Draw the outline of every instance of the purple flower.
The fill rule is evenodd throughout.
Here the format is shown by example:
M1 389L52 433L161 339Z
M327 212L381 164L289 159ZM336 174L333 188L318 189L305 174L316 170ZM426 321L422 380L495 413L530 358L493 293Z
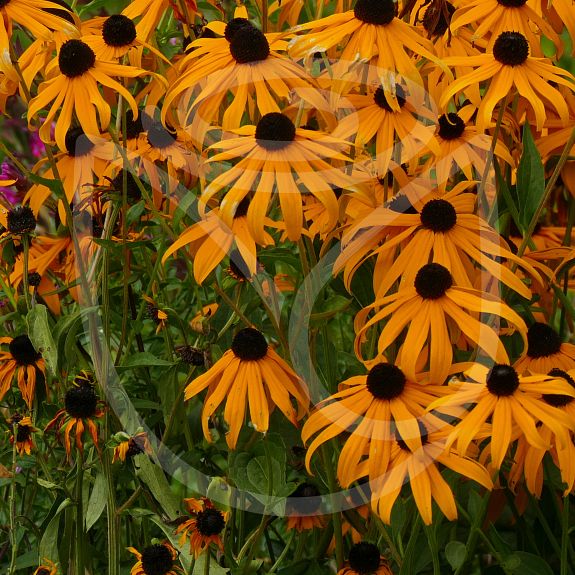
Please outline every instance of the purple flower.
M43 156L45 153L45 147L38 134L38 132L32 132L30 138L30 150L33 156L36 158L44 157Z

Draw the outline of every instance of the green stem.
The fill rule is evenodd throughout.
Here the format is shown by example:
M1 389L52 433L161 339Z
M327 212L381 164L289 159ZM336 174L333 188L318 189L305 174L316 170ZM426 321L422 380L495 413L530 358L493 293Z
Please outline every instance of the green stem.
M29 279L28 275L29 263L29 256L30 238L28 232L21 237L23 248L23 284L24 296L27 310L31 310L31 303L29 289Z
M14 423L12 427L13 438L12 455L12 473L10 485L9 504L9 513L10 531L9 535L11 548L11 555L10 564L8 570L8 575L13 575L16 571L16 561L18 553L18 544L16 524L16 475L17 439L18 424Z
M279 556L276 561L272 566L268 574L274 573L281 564L285 558L289 550L294 539L296 534L295 528L291 533L287 542L283 550Z
M84 575L85 571L84 564L84 524L83 501L83 481L84 475L83 454L82 450L77 449L77 464L76 487L76 523L75 558L76 575Z
M210 564L211 556L209 544L206 550L206 554L204 566L204 575L209 575L210 569Z
M338 490L336 479L332 463L327 456L325 446L322 446L322 451L321 455L327 475L328 486L330 494L331 506L333 510L332 519L334 533L337 569L339 570L343 568L344 559L343 548L343 537L341 513L336 510L337 504L337 500L335 494Z
M433 525L425 525L425 531L427 536L429 547L431 552L433 567L433 571L434 575L441 575L440 563L439 558L439 551L436 536L435 529Z
M570 499L570 495L568 494L563 498L562 521L561 553L561 566L560 575L568 575L569 571L569 559L568 555L569 543L569 531Z

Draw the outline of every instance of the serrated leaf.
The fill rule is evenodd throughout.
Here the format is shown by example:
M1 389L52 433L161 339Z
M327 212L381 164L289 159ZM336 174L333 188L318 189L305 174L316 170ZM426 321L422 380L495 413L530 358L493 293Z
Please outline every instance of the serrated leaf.
M48 318L48 311L46 306L42 304L37 304L27 313L26 321L28 328L28 335L35 349L40 353L45 360L48 367L52 373L56 373L57 367L57 360L58 358L56 345L53 338Z
M116 368L121 369L125 369L137 367L142 367L161 366L165 367L174 365L174 363L157 357L149 352L141 352L127 356L125 361L121 365Z
M86 531L89 531L92 526L98 521L106 506L108 490L105 476L102 472L97 474L92 491L87 506L85 518Z
M522 137L523 149L517 172L517 198L519 211L520 223L523 228L522 231L526 231L542 200L544 195L545 185L545 175L542 160L533 138L529 124L527 121L524 125Z
M453 570L457 569L464 563L466 555L466 545L459 541L450 541L445 548L445 555Z

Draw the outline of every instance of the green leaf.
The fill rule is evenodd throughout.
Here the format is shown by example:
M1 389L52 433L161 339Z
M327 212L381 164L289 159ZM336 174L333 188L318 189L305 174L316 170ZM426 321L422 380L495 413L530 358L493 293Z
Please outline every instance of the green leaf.
M209 566L209 575L224 575L230 572L229 570L222 567L218 564L214 558L211 558ZM193 571L193 575L204 575L205 569L206 553L202 553L195 562Z
M450 541L445 548L445 554L448 561L453 569L455 570L461 566L464 563L466 555L466 545L459 541Z
M108 489L105 476L102 472L97 474L86 510L85 523L87 532L93 526L100 517L106 506Z
M51 482L38 477L36 480L38 484L39 485L47 489L62 489L62 487L61 486Z
M61 511L73 504L72 499L65 499L59 506L44 532L44 533L40 542L38 551L39 563L46 558L54 562L58 562L58 545L61 534L59 528Z
M507 573L521 575L554 575L554 572L547 562L542 557L528 552L517 551L505 559L503 565Z
M126 359L122 365L118 366L118 369L124 368L125 369L137 367L157 366L161 366L165 367L174 365L174 363L157 357L149 352L139 352L126 357Z
M517 172L517 198L519 211L520 223L523 229L521 231L526 231L542 200L544 195L545 185L545 178L544 167L538 150L535 144L528 121L523 126L522 140L523 146L523 152L519 164Z
M179 499L172 491L168 481L163 471L159 466L154 464L146 454L139 454L134 457L135 464L137 469L137 474L150 490L160 505L164 513L173 521L179 514Z
M29 337L35 349L40 353L45 360L48 367L52 373L56 373L57 367L57 360L58 358L56 345L52 336L52 332L49 324L47 307L41 304L36 304L28 313L26 319Z

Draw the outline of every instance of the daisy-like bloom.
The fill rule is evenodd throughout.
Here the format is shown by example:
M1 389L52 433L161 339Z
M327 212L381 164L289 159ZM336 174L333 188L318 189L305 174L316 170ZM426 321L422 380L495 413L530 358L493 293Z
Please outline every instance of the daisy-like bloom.
M116 445L114 447L112 462L120 461L124 462L129 459L141 453L145 453L151 455L153 452L146 432L140 431L131 436L123 432L117 434L113 437L113 441Z
M295 242L301 237L303 217L302 188L317 198L325 207L328 215L325 233L335 227L340 212L334 188L353 189L356 182L340 168L332 166L329 161L347 163L351 159L341 151L349 146L346 142L322 132L297 128L287 116L275 112L264 115L256 126L246 126L234 131L241 136L224 140L208 148L224 150L208 159L209 164L241 158L234 166L217 176L206 188L200 199L199 208L202 214L209 201L224 188L232 186L225 194L220 205L219 214L224 223L231 228L236 210L244 198L251 197L247 213L248 226L255 241L261 245L265 243L265 218L273 204L273 192L278 191L280 210L288 239Z
M568 414L549 404L543 399L544 395L565 395L575 398L575 389L568 382L557 377L543 375L521 376L508 364L496 364L490 369L484 365L476 364L465 372L465 381L453 384L454 393L433 402L428 409L439 411L471 404L476 404L458 423L448 437L448 446L456 442L459 453L465 454L470 444L478 435L483 424L490 420L492 424L491 443L492 468L499 470L512 441L514 429L517 427L530 445L545 450L550 447L543 438L537 428L538 421L551 429L561 447L565 447L570 438L570 431L574 426L574 421Z
M423 385L408 380L400 368L392 364L380 363L371 368L367 375L353 377L340 384L337 393L320 402L302 429L302 440L306 443L316 434L308 448L305 461L309 473L312 456L321 444L349 430L351 434L346 441L339 457L337 472L339 484L346 489L356 478L356 472L365 455L369 455L365 463L368 477L373 480L384 474L389 464L390 451L394 430L400 430L403 438L415 449L420 445L418 419L424 416L427 405L446 391L442 385ZM435 426L446 426L434 417L430 422Z
M0 238L0 239L6 235L19 236L32 233L35 230L37 222L33 212L28 206L19 206L6 212L6 210L0 209L0 224L5 227L7 231Z
M249 198L244 198L240 203L235 211L231 227L226 224L220 216L220 211L217 207L204 215L201 220L197 222L183 232L166 251L162 258L162 264L177 250L187 246L193 263L194 278L197 283L201 285L212 271L216 268L229 253L233 246L237 249L251 274L257 273L257 245L266 246L273 245L274 241L271 235L264 231L264 244L257 244L248 228L247 214L250 203ZM274 222L266 217L263 225L273 226Z
M128 551L135 555L138 560L133 566L129 575L184 575L184 570L176 563L178 554L175 548L167 542L151 545L143 549L141 553L132 547L128 547Z
M390 524L392 510L404 484L408 483L423 522L427 525L432 525L432 499L436 502L447 519L453 522L457 517L457 509L455 499L449 485L441 475L438 466L442 465L478 483L487 489L493 489L492 481L486 469L476 461L461 456L446 445L445 434L441 432L429 432L420 420L421 447L414 450L397 434L390 453L390 467L387 473L375 483L371 499L372 508L385 524Z
M478 264L494 277L527 299L531 300L531 291L515 274L496 260L503 258L527 271L540 281L540 277L533 267L525 263L508 249L499 235L486 221L476 215L476 195L467 190L475 182L461 182L448 192L442 192L441 187L430 190L415 180L389 202L372 210L347 230L343 238L343 249L334 266L334 273L338 273L343 267L345 283L349 290L352 276L365 260L374 256L378 257L374 277L374 290L377 297L383 297L399 279L404 286L412 286L419 268L431 260L444 266L451 270L456 286L470 288L475 284L476 270L473 264ZM397 246L402 246L399 255L395 256Z
M441 97L440 106L443 110L454 95L482 81L489 80L489 84L477 112L477 128L481 133L491 126L494 107L515 88L535 114L537 131L542 129L547 116L546 108L550 106L555 109L564 126L569 122L569 111L564 96L551 83L559 84L575 91L575 79L571 73L551 64L548 59L531 57L529 41L519 32L507 31L501 33L494 42L492 51L482 55L460 58L455 57L446 59L445 63L451 66L459 66L464 65L476 67L474 71L464 75L451 83Z
M355 144L367 146L375 139L375 168L378 174L388 173L392 158L397 156L399 150L401 162L415 164L420 156L426 153L439 154L439 148L434 135L435 127L422 122L423 118L431 119L431 112L421 105L416 108L411 98L408 99L406 92L402 86L397 84L394 99L380 86L374 91L366 95L347 95L346 100L355 111L342 119L333 133L334 137L346 139L355 134Z
M32 451L35 447L32 435L34 432L38 431L32 424L32 419L28 416L23 416L19 414L15 414L9 421L12 429L16 428L15 433L12 434L10 438L10 443L13 444L16 440L16 449L18 454L22 456L25 454L30 455Z
M422 80L413 55L424 57L441 65L433 52L433 46L431 42L420 35L416 28L396 17L398 4L392 0L357 0L353 10L335 14L297 26L292 31L309 31L306 35L297 37L290 41L289 53L292 58L305 57L317 52L324 52L333 47L343 43L344 47L339 57L341 65L347 68L358 59L366 61L377 69L376 77L385 74L398 75L421 84Z
M189 129L199 147L202 143L207 127L215 121L227 130L240 128L245 112L253 122L256 117L255 112L259 110L259 116L280 112L279 101L292 99L294 93L321 115L330 127L334 127L335 120L327 102L321 94L315 81L302 67L280 53L287 45L278 33L266 35L246 20L239 18L231 21L223 31L224 38L200 38L190 45L191 50L182 60L176 80L170 87L164 103L162 114L163 122L173 102L178 100L185 113L183 124L192 119ZM226 98L231 91L234 99L228 105ZM223 104L224 111L220 119L220 108Z
M66 392L64 400L65 408L58 411L55 416L47 425L45 431L56 428L58 433L64 426L64 444L69 461L72 447L69 434L75 432L75 442L77 449L83 452L83 435L86 428L89 432L95 447L99 450L98 433L95 419L103 417L104 411L95 391L93 375L84 371L75 378L72 387Z
M488 293L473 289L454 285L453 277L447 268L438 263L425 264L418 272L412 286L404 286L396 293L379 299L359 312L355 319L356 338L355 349L358 358L362 358L362 344L368 331L381 322L387 320L378 338L378 354L375 360L383 360L387 349L395 342L403 330L408 328L398 360L408 379L416 381L416 367L421 352L429 344L429 369L431 382L442 384L449 374L453 356L451 336L454 323L465 338L476 345L499 364L509 362L509 357L496 331L484 321L479 321L477 314L488 314L503 319L525 339L527 328L521 317L500 299ZM373 317L367 318L374 311Z
M103 173L114 156L114 145L108 138L100 137L88 137L80 127L71 127L65 135L66 152L56 156L56 169L64 190L67 201L72 205L72 202L81 203L91 196L93 184L101 178ZM52 192L49 187L43 184L34 184L28 191L24 200L32 209L36 216L48 198L52 198ZM62 222L66 223L66 214L62 199L58 200L58 213ZM46 172L42 173L42 177L53 180L55 175L50 167ZM35 171L46 164L46 160L42 160L35 167Z
M156 302L151 298L145 295L144 294L143 298L146 302L146 309L148 317L157 325L156 334L166 327L168 316L166 312L159 308Z
M206 351L196 347L188 345L179 345L181 346L176 346L175 350L180 359L185 363L189 365L198 367L206 365Z
M33 575L58 575L58 569L57 565L48 559L45 558L42 565L41 565L34 571Z
M493 139L487 134L479 133L476 127L470 123L471 105L458 113L452 112L441 115L438 121L439 128L436 135L438 143L438 150L435 156L428 161L426 168L436 170L436 180L438 186L443 186L448 182L450 177L460 171L464 174L467 180L480 179L483 175ZM513 167L514 163L512 156L503 142L498 138L494 150L494 155Z
M218 310L219 304L215 303L211 303L204 306L202 308L190 321L190 326L192 330L198 333L205 334L209 333L209 327L208 325L210 320Z
M520 373L529 372L533 374L540 373L547 373L556 368L565 371L575 369L575 345L568 343L562 343L558 333L551 327L545 323L537 322L530 326L527 334L528 348L525 356L521 358L514 364L514 368Z
M535 2L531 0L470 0L465 2L458 2L458 8L451 19L451 30L454 36L458 35L462 28L472 25L474 29L472 40L487 37L488 41L487 49L492 49L497 38L501 33L511 30L518 32L525 36L536 55L541 57L540 36L544 35L554 43L557 48L561 43L559 36L542 16L541 12L534 9Z
M137 105L131 93L119 82L112 77L135 78L148 73L144 69L97 60L94 51L86 43L76 38L64 43L60 48L58 55L46 68L46 81L40 85L37 96L30 101L27 115L29 126L34 118L44 107L51 106L38 132L43 142L51 142L50 129L55 120L55 140L61 150L66 150L65 137L72 122L72 117L74 112L84 132L90 137L97 136L108 128L111 118L111 109L109 104L100 92L99 85L105 86L122 96L136 118L138 113ZM96 112L99 118L100 127L98 127Z
M191 517L179 525L176 530L176 533L181 533L180 545L183 545L188 538L190 545L190 553L196 558L213 543L223 552L223 545L221 534L225 527L226 521L226 514L217 509L209 499L205 498L198 499L190 498L184 500Z
M299 533L317 528L321 528L325 525L323 519L319 512L321 505L321 495L316 485L306 482L302 482L290 496L286 504L286 508L287 522L286 526L287 530L291 530L295 529Z
M8 344L8 350L0 350L0 402L10 388L13 380L17 376L18 387L27 406L31 410L35 395L36 381L45 381L45 361L35 349L28 336L24 334L13 337L0 337L0 344Z
M361 541L353 545L349 552L346 564L342 569L338 571L338 575L393 575L392 571L384 557L380 553L378 548L375 544L364 541Z
M307 412L309 401L309 395L306 385L277 353L268 344L263 334L255 328L244 328L234 336L231 348L204 374L194 379L185 389L185 400L188 400L208 387L208 393L204 401L201 415L203 432L206 439L211 442L212 438L208 426L209 420L223 401L227 401L224 411L224 420L229 428L226 438L229 449L235 449L241 428L243 427L246 408L246 399L249 404L250 419L257 432L266 433L269 426L269 416L276 405L294 426ZM296 400L298 407L297 413L292 404L292 397Z

